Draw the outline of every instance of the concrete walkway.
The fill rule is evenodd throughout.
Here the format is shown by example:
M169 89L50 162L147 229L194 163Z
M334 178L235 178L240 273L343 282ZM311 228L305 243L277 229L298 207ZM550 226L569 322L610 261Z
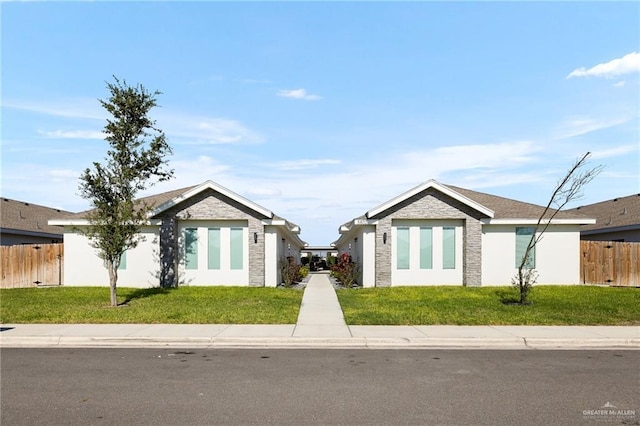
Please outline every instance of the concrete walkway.
M328 277L328 273L317 273L312 275L305 289L296 326L294 330L293 337L324 337L328 336L340 338L348 338L352 336L345 322L342 310L337 298L335 291Z
M0 324L0 348L19 347L153 347L198 348L333 348L478 349L640 349L640 327L636 326L390 326L347 326L335 292L326 274L313 274L305 290L297 324L278 325L174 324Z

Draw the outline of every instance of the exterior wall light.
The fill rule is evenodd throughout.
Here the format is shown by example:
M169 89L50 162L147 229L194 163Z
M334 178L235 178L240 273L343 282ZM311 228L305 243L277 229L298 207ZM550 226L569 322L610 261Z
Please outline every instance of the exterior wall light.
M386 244L387 240L387 234L385 231L383 234L383 244Z
M254 243L257 243L258 239L258 234L259 233L255 232L253 234Z

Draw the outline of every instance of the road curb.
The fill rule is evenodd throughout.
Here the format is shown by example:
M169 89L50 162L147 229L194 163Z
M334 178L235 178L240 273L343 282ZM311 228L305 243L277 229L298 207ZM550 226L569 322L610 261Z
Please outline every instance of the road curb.
M90 337L66 336L3 336L0 340L0 348L125 348L162 347L214 348L271 348L275 349L294 348L339 349L514 349L526 350L589 349L615 349L636 350L640 349L640 339L604 339L510 338L380 338L355 337L349 338L305 338L293 337L285 338L233 337Z

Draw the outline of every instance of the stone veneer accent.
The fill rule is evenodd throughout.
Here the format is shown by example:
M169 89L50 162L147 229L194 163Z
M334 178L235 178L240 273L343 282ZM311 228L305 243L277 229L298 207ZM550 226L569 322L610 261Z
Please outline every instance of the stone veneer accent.
M179 250L178 221L183 220L248 220L248 230L249 286L262 288L265 284L265 236L262 220L267 218L257 212L236 201L210 189L206 189L200 193L159 214L156 218L162 219L162 224L160 230L160 243L161 275L160 286L165 287L173 287L178 285L177 275L179 256ZM258 235L258 242L254 244L253 235L255 231Z
M480 220L484 215L468 206L432 188L428 188L424 191L409 198L374 217L369 218L379 220L376 229L376 287L391 287L391 270L392 266L391 253L391 236L392 220L397 219L464 219L463 245L463 286L481 286L482 236L482 225ZM387 235L387 243L383 245L383 235L386 231Z

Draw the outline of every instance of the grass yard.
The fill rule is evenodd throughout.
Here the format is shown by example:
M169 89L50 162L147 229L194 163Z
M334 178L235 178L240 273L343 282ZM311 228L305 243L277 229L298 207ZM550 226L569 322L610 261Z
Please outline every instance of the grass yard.
M52 288L8 289L0 290L0 323L122 323L229 324L296 324L303 292L299 290L289 289L232 287L182 287L175 289L166 289L154 288L148 289L118 288L118 303L126 302L125 306L114 308L109 307L109 287L60 287Z
M348 325L354 325L569 325L640 325L640 289L587 286L535 286L530 295L531 305L525 306L504 304L504 300L516 299L516 290L510 287L491 287L473 288L440 286L436 287L403 287L344 290L336 291Z

